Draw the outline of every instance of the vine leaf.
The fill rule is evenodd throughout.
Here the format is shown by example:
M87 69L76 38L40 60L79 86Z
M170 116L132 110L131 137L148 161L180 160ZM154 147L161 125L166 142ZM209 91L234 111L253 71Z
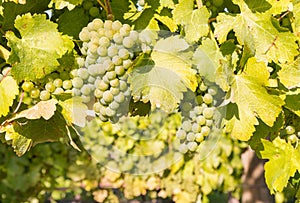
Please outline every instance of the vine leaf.
M194 91L197 85L196 71L191 68L191 61L192 53L188 52L184 52L189 46L187 42L183 39L180 39L179 36L173 36L168 38L159 40L155 46L151 54L151 58L155 64L151 63L143 63L133 69L130 75L131 88L133 95L142 96L149 99L152 105L160 107L165 111L170 112L174 110L179 102L183 98L183 94L188 88Z
M208 39L203 40L201 45L199 46L195 52L193 57L193 61L197 66L198 71L200 75L205 77L205 79L210 80L208 81L214 82L216 78L216 71L220 63L219 61L223 58L218 46L215 40L207 38Z
M12 31L8 31L5 35L8 41L8 44L11 48L11 54L8 61L12 66L12 74L17 81L28 80L35 81L42 78L46 75L57 69L59 65L58 59L62 57L66 53L72 50L74 45L72 41L68 36L62 35L57 31L57 25L49 20L46 20L46 15L36 14L33 15L29 14L24 14L26 15L16 17L15 26L19 31L22 38L18 39Z
M1 81L0 82L0 118L1 116L5 116L9 113L9 109L12 105L15 98L19 93L18 85L17 84L15 80L11 76L7 76Z
M265 174L266 182L272 194L276 192L282 192L283 189L287 184L290 177L294 176L296 170L300 171L300 164L298 160L300 159L300 152L298 148L295 148L284 140L278 137L271 142L263 139L262 138L262 142L264 149L261 153L263 159L270 159L265 165Z
M214 34L218 39L220 43L224 43L229 32L233 30L240 44L248 46L251 50L255 50L255 55L259 60L269 62L271 61L283 63L289 62L294 60L294 57L298 55L296 40L297 40L296 36L290 32L279 32L273 25L271 21L271 16L272 16L270 12L253 14L245 2L240 0L235 0L238 2L241 9L241 13L236 15L223 14L221 13L217 18L217 22L215 25L215 29ZM278 5L278 9L273 12L279 9L280 5Z
M66 120L69 126L72 123L78 126L83 127L85 126L87 113L86 112L88 109L88 107L83 103L81 99L77 97L73 97L64 101L59 101L59 103L62 108L62 114Z
M16 115L17 116L13 119L23 118L22 117L29 119L40 119L42 116L45 120L49 120L54 114L56 110L56 105L58 102L57 100L53 99L46 101L41 101L32 107L23 111Z
M260 118L264 123L271 127L272 127L278 115L280 114L282 105L284 104L280 97L273 95L268 94L268 93L264 86L268 83L269 73L266 65L262 62L257 62L255 58L250 58L246 64L244 72L238 75L234 76L231 85L231 97L230 99L232 103L236 103L238 107L238 114L231 119L228 124L232 131L232 135L241 140L249 140L255 130L254 125L258 125L259 123L256 117Z
M54 3L55 5L55 9L62 9L66 7L70 10L74 9L76 5L78 5L82 4L83 0L52 0L49 5L50 5L50 8Z
M29 150L32 145L32 140L25 137L16 132L15 131L12 124L10 124L4 127L4 131L6 132L5 136L5 140L7 141L11 141L11 144L14 150L18 156L22 156L24 154Z
M192 0L179 0L179 3L178 3L173 11L173 17L175 22L184 26L184 28L186 35L186 39L189 41L196 41L200 39L200 37L206 36L208 34L209 30L208 20L210 16L210 14L206 7L204 6L196 10L194 10L194 1Z
M281 69L278 73L279 79L282 84L286 87L289 88L300 87L300 67L299 69L300 63L300 58L298 58L290 64L282 64L282 68Z

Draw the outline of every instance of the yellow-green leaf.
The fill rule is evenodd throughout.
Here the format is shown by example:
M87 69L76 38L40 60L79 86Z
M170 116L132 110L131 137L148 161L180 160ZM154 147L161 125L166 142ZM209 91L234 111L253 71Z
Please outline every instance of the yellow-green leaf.
M6 116L9 112L9 108L11 107L16 96L17 95L19 94L19 91L17 83L12 76L7 76L1 81L0 82L0 117L2 116Z

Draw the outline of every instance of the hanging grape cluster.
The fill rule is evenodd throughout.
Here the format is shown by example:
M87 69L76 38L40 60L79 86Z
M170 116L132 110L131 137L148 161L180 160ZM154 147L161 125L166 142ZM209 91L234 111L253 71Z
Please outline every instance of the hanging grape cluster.
M178 130L176 134L177 137L180 141L180 149L179 149L182 153L186 153L189 151L196 151L199 145L211 132L214 122L214 117L216 101L214 100L214 96L218 94L218 89L214 86L208 87L202 82L201 82L196 92L189 91L184 94L184 98L181 103L180 108L183 117L181 126Z
M131 30L131 27L127 24L122 24L118 21L113 21L107 20L103 22L101 19L95 19L87 25L87 27L83 28L79 35L80 40L83 41L81 51L84 57L85 58L79 58L78 63L81 68L72 71L73 96L81 96L84 102L87 103L92 99L96 99L93 106L95 111L99 116L102 121L106 121L110 120L116 123L120 117L128 112L128 103L130 99L130 92L126 72L131 65L135 50L138 45L139 36L138 32Z
M23 92L22 101L24 103L30 106L35 104L40 101L46 101L50 99L54 96L59 95L65 93L71 94L73 86L72 85L71 76L69 73L71 69L71 67L67 68L60 68L56 71L48 75L44 78L41 80L35 82L29 81L24 81L22 84L21 88Z
M281 135L282 136L286 138L288 142L289 142L294 145L298 145L299 140L300 136L300 126L298 120L293 118L287 118L290 120L283 128L280 133Z

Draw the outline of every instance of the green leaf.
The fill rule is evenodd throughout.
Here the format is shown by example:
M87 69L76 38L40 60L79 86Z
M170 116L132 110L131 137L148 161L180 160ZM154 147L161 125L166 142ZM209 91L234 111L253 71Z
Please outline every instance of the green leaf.
M285 107L287 108L293 112L298 116L300 117L300 89L298 92L290 94L287 94L285 98L285 104L286 102Z
M79 39L79 33L83 27L84 27L88 24L89 20L89 18L87 14L85 14L85 10L82 8L76 7L76 8L68 12L64 12L61 16L60 14L57 24L58 22L58 27L59 31L63 32L63 34L68 34L66 35L72 36L76 39Z
M266 124L271 127L275 121L277 117L281 111L281 108L284 103L278 96L268 94L267 90L264 86L268 83L269 73L266 65L262 62L257 62L255 58L250 58L247 63L244 71L240 74L235 76L231 84L231 102L238 104L238 116L236 116L229 121L229 126L233 127L232 128L232 135L241 140L249 140L255 130L254 125L259 125L258 121L256 117L260 118Z
M244 2L240 0L235 0L240 3L241 10L241 14L237 14L236 16L228 14L220 14L217 18L217 22L215 25L215 29L214 34L218 39L220 43L224 42L230 30L234 31L236 36L239 43L243 45L247 45L251 50L255 50L255 55L259 60L269 62L271 61L283 63L293 61L295 56L299 54L297 50L296 38L294 34L290 32L279 32L273 25L271 19L272 15L268 12L264 13L259 13L253 14Z
M173 11L173 17L175 22L184 26L186 37L187 40L193 42L193 41L197 41L202 37L208 35L209 29L208 20L210 16L210 14L206 7L204 6L196 10L194 10L194 1L192 0L179 0L179 5L178 3Z
M188 88L194 91L197 85L196 73L191 67L191 59L187 58L188 53L183 54L182 51L186 50L189 46L185 41L177 36L173 36L168 38L159 40L155 46L153 51L151 54L151 58L155 63L154 67L152 64L144 65L134 68L130 76L131 89L134 96L135 95L142 96L149 99L152 105L161 107L164 111L171 112L177 107L177 105L183 97L183 93Z
M9 113L9 109L12 105L14 100L19 93L19 91L18 86L16 82L11 76L8 76L1 80L0 81L0 118L1 116L5 116Z
M300 157L300 152L298 148L296 149L290 144L283 140L278 137L271 142L266 140L262 140L262 141L265 150L261 151L262 158L270 160L265 164L265 174L266 182L270 190L271 194L273 194L276 192L282 192L283 189L287 184L290 177L294 176L295 172L300 169L300 165L299 161Z
M6 2L2 4L3 8L3 16L5 16L5 18L3 18L3 22L0 22L1 25L2 23L2 29L6 31L7 30L13 30L14 28L14 21L16 17L16 16L30 12L31 13L44 13L44 11L48 9L48 5L50 1L51 0L42 0L44 1L38 0L26 0L26 4L17 4L13 2Z
M115 19L115 20L119 20L119 21L123 22L125 21L123 16L124 16L125 13L129 10L129 6L130 4L128 0L112 0L111 2L111 6Z
M21 112L16 115L17 116L13 118L14 120L20 118L26 118L31 120L34 119L40 119L42 116L45 120L49 120L54 114L56 110L56 105L58 102L57 100L53 99L46 101L41 101L32 107Z
M6 62L8 60L10 53L6 48L1 45L0 46L0 57L4 59Z
M202 43L197 49L194 54L193 59L195 65L196 63L199 72L201 76L203 76L208 80L212 82L214 82L216 77L216 71L218 67L220 64L220 60L223 58L218 46L215 40L207 38L208 39L203 40Z
M297 58L296 60L289 64L282 64L281 69L282 70L279 70L278 74L280 82L286 87L289 88L300 87L300 58Z
M16 17L15 24L16 28L18 29L21 35L21 39L17 38L13 32L9 31L5 35L8 41L8 44L11 48L11 54L8 61L12 66L12 74L17 81L28 80L35 81L42 78L58 68L60 62L56 61L69 51L73 49L74 45L71 39L67 36L61 35L57 30L57 24L54 23L46 19L46 15L39 15L24 14L26 15Z
M273 6L265 0L245 0L246 4L248 5L249 9L251 9L252 12L264 12L271 8Z
M65 120L61 113L57 112L48 120L42 119L44 118L33 120L26 120L26 122L13 122L13 125L15 132L31 140L32 140L32 145L34 146L39 143L48 142L52 142L59 141L60 138L62 138L66 137L68 132L66 128L67 125ZM24 120L19 120L22 121Z
M160 0L160 4L162 7L166 7L172 9L174 9L175 5L174 7L174 3L173 0Z
M154 15L155 19L156 19L165 25L169 28L171 32L175 32L178 28L176 24L173 20L173 19L167 16L164 16L157 14Z
M6 132L5 136L5 140L8 141L12 141L11 143L14 150L18 156L22 156L23 155L31 148L32 144L32 140L25 137L16 132L12 124L8 124L10 125L5 126L3 130Z
M78 126L83 127L85 126L87 113L85 112L89 109L88 108L82 101L81 98L75 97L71 98L64 101L59 101L59 103L62 108L62 114L66 120L69 126L72 123Z

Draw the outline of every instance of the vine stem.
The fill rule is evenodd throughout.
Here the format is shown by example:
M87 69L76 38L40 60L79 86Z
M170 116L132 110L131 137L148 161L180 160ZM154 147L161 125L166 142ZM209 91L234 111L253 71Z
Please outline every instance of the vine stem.
M100 5L106 12L107 14L108 12L107 7L105 6L101 0L97 0L97 1Z
M20 98L20 100L16 108L13 113L17 113L17 112L19 109L23 100L24 96L24 92L22 92Z
M196 3L199 10L201 7L203 7L203 3L202 0L196 0Z
M107 19L112 20L114 18L112 10L110 4L109 0L105 0L105 4L107 11Z
M287 11L281 16L276 20L281 21L284 17L290 13L289 9L288 11Z

